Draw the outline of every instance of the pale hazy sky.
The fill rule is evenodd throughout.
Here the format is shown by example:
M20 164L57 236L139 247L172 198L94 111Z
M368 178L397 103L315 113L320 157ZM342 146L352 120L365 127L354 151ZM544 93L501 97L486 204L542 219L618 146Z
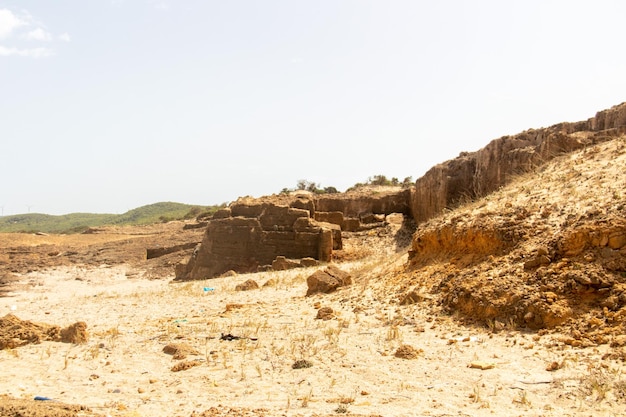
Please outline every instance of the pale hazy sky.
M457 156L462 151L476 151L497 137L567 121L585 120L601 110L626 101L625 1L555 1L283 0L0 0L0 206L4 215L31 212L62 214L74 212L121 213L142 205L165 201L207 205L228 202L244 195L260 196L295 187L300 178L342 190L373 175L417 179L434 165Z

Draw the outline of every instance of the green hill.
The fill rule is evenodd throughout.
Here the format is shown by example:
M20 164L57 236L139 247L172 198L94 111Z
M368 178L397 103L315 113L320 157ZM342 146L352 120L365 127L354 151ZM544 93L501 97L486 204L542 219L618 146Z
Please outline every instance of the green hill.
M25 232L32 233L36 232L55 233L79 233L90 227L109 225L143 225L175 220L191 219L201 214L215 212L220 206L201 206L170 202L160 202L133 209L120 215L112 214L74 213L63 215L51 215L35 213L23 214L0 217L0 232Z

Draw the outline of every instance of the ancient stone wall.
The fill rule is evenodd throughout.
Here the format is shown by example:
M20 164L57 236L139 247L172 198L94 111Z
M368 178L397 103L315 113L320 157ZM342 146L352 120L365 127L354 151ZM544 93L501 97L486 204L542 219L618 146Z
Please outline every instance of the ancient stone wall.
M303 258L313 258L325 262L329 262L333 248L341 248L341 231L339 226L329 223L319 222L311 218L311 202L301 198L291 200L287 206L284 201L275 203L261 200L252 200L248 199L234 203L227 210L223 210L209 222L201 244L187 264L179 265L176 271L176 279L197 279L212 278L230 270L242 273L256 271L260 266L269 265L279 256L296 259Z
M338 196L324 197L308 194L268 196L259 198L242 197L228 207L218 211L208 223L202 242L187 263L176 266L176 278L180 280L202 279L216 277L230 270L242 273L267 269L279 257L296 260L306 258L327 262L331 260L333 251L342 249L342 231L354 231L375 226L374 221L384 225L384 215L395 213L407 213L409 208L409 190L367 194L367 192L353 193L344 193Z
M383 193L343 194L333 194L316 196L315 201L315 210L319 212L341 212L346 217L350 217L357 218L365 214L387 214L398 213L409 214L410 210L410 190L407 189L399 191Z

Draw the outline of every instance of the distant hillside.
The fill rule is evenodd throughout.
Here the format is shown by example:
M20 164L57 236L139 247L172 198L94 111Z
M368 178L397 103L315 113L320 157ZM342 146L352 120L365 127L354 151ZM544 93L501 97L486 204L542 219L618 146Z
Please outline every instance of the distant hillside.
M141 225L169 221L195 218L199 214L216 211L219 206L200 206L171 202L160 202L133 209L120 215L112 214L77 213L62 215L51 215L35 213L23 214L0 217L0 232L25 232L32 233L36 232L55 233L79 233L90 227L109 225Z

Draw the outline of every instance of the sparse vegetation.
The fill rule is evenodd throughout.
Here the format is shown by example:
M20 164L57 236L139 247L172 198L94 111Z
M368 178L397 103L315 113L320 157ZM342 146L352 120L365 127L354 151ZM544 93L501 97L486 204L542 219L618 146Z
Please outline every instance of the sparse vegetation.
M370 176L365 183L357 183L347 189L346 192L355 191L368 186L378 186L397 187L408 188L413 185L413 180L411 176L404 178L401 182L395 177L389 179L384 175L378 175Z
M302 179L298 181L295 188L283 188L279 194L289 194L297 190L302 191L308 191L317 194L335 194L340 192L333 186L329 186L323 187L317 183Z

